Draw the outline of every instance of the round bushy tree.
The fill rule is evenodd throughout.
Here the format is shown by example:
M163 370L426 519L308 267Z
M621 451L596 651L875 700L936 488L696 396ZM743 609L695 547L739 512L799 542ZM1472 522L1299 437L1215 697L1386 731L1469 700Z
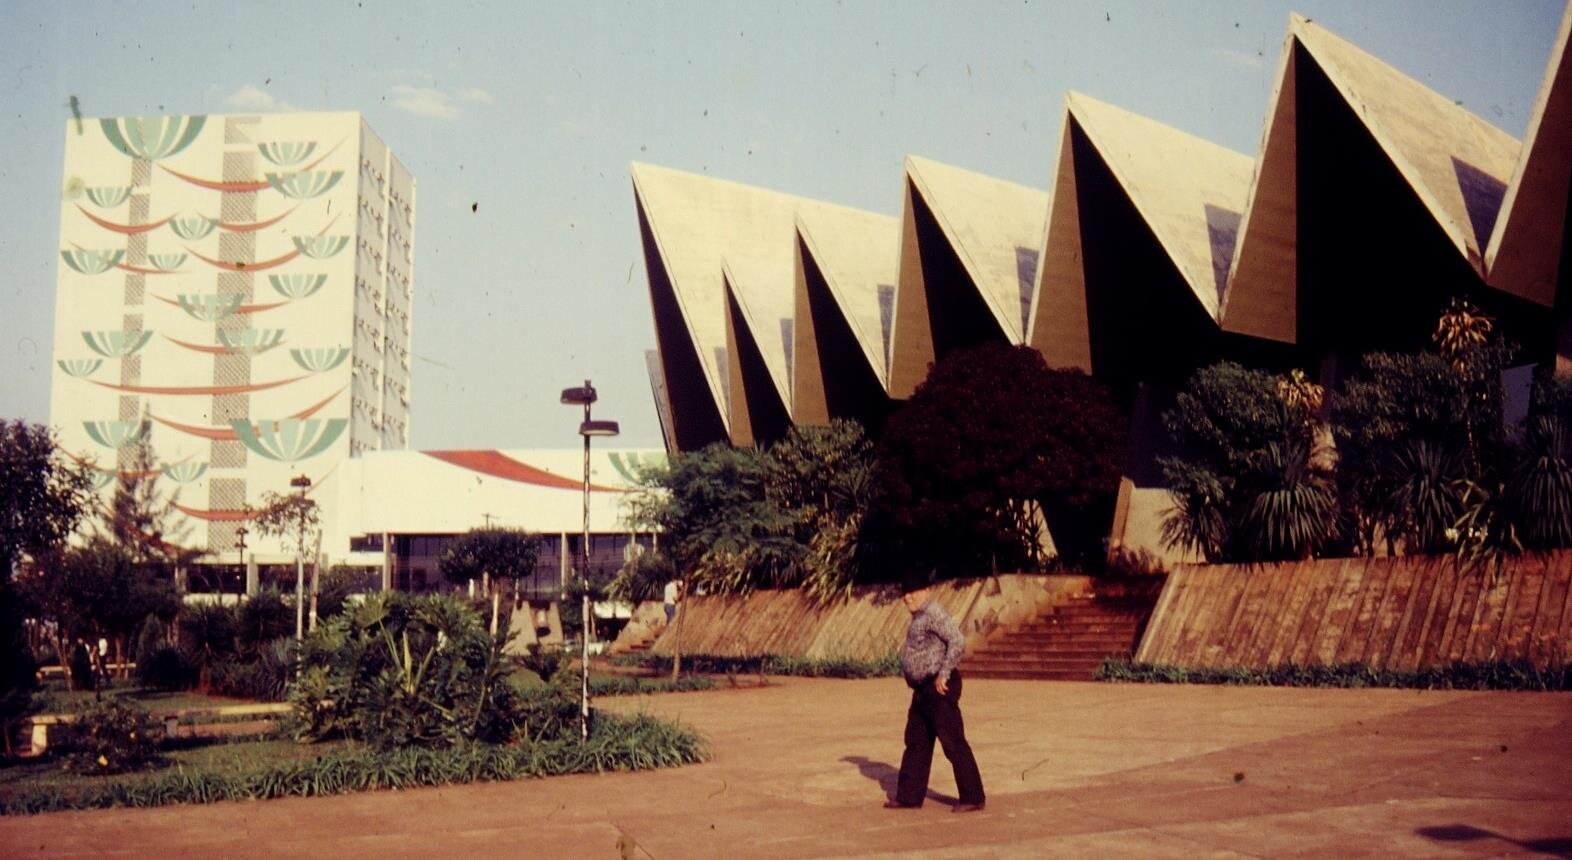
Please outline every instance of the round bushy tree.
M1072 564L1100 564L1127 445L1128 423L1106 386L1079 371L1050 369L1036 349L991 344L952 353L936 363L909 401L890 418L881 440L870 550L880 558L877 564L892 576L911 568L933 568L945 575L977 574L990 570L1033 569L1041 566L1041 523L1045 521L1062 559Z

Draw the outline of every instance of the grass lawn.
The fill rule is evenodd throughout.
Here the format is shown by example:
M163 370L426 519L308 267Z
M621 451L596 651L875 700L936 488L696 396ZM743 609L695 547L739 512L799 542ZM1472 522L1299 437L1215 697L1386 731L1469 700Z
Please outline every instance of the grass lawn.
M102 690L103 697L120 697L130 700L139 707L150 712L163 712L192 708L207 708L261 703L253 700L203 694L193 691L166 692L126 684ZM91 706L96 698L92 691L70 691L64 683L47 683L37 693L36 698L40 706L39 714L72 714L79 713Z
M41 760L24 760L0 765L0 797L16 790L49 787L68 791L93 788L112 782L128 784L153 780L172 769L179 768L219 774L239 774L255 771L271 765L295 761L309 761L345 748L350 742L338 740L305 745L288 739L229 741L216 740L164 751L165 766L139 772L106 776L74 774L65 769L65 760L51 755Z

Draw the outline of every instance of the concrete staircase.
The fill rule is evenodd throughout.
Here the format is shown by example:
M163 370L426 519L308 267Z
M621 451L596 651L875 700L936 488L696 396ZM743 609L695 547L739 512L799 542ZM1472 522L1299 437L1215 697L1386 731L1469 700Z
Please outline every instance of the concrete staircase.
M1161 577L1150 578L1097 585L1091 593L1074 596L1066 603L1053 606L1026 622L995 634L963 660L961 667L965 677L1046 680L1092 680L1105 658L1128 658L1134 651L1161 589Z

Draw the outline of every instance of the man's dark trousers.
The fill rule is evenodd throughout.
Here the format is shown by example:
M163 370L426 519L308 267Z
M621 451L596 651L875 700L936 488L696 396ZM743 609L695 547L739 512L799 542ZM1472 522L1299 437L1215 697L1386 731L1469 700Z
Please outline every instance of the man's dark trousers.
M950 675L946 695L939 695L932 679L914 689L905 730L905 746L895 800L901 804L914 805L922 803L926 794L936 737L953 768L961 804L983 804L985 799L981 778L971 749L965 737L962 716L958 705L962 689L961 673L957 670Z

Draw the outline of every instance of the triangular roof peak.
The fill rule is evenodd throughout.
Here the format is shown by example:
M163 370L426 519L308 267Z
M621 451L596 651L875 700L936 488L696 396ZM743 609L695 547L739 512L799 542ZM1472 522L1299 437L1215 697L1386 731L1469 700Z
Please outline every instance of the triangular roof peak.
M892 305L898 271L899 218L851 208L823 204L799 209L796 216L797 229L876 377L887 386L887 336L893 313Z
M1035 271L1047 214L1048 192L909 154L905 160L905 174L920 193L1009 341L1023 342L1026 312L1035 283Z
M1219 316L1239 223L1246 204L1254 162L1252 158L1159 122L1079 93L1066 94L1067 113L1091 142L1209 315L1215 320Z
M1484 275L1484 252L1504 195L1519 157L1519 141L1446 97L1303 16L1290 15L1290 38L1305 48L1406 179L1463 256Z

